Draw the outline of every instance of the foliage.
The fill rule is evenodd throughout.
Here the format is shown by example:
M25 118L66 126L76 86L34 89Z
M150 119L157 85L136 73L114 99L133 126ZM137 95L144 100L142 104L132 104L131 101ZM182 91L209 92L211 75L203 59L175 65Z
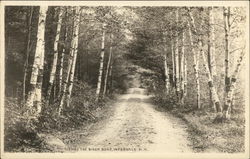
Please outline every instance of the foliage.
M18 151L28 152L39 151L43 144L43 141L38 137L37 132L37 121L31 120L28 119L23 116L22 112L24 112L24 108L23 105L18 102L17 99L13 98L6 98L5 101L5 115L4 126L5 124L4 133L4 139L5 145L4 147L5 151L13 151L20 152Z

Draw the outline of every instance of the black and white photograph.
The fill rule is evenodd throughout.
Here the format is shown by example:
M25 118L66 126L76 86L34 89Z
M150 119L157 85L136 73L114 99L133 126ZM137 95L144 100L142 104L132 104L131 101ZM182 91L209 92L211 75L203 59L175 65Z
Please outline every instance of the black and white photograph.
M1 1L1 52L0 56L1 90L1 158L137 158L193 158L197 157L212 158L227 158L248 159L249 155L249 1L119 1Z

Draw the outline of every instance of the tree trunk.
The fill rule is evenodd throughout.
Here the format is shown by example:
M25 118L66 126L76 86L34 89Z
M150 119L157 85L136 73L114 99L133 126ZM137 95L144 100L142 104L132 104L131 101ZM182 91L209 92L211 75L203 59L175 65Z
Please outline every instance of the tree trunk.
M185 88L184 80L185 72L184 74L185 65L184 67L185 63L184 65L185 57L185 45L184 47L185 39L185 32L183 29L182 34L182 46L180 58L180 100L183 105L184 103L184 88L185 90L184 86Z
M229 111L231 107L235 88L236 87L236 83L240 69L242 65L243 55L244 57L244 52L243 49L239 58L238 63L234 72L231 79L231 84L229 88L229 90L225 99L223 110L223 118L226 119L230 119L230 113Z
M45 50L44 45L45 47L45 40L42 45L42 46L41 50L44 50L42 51L41 52L41 58L40 62L38 74L37 83L35 96L34 103L35 109L36 107L37 114L41 114L40 113L42 109L42 85L43 81L44 65L44 56L45 56L44 54Z
M209 30L208 31L208 56L209 62L208 60L209 64L208 62L209 66L209 69L211 73L212 77L217 75L216 71L215 54L215 43L214 26L214 20L213 11L213 7L209 7L208 10L208 14L209 18L208 23Z
M103 22L103 26L102 30L103 28L102 39L102 44L101 48L100 63L99 72L97 86L96 95L96 99L98 102L99 98L101 89L102 80L103 70L104 57L105 41L105 25Z
M80 20L80 7L76 7L75 10L74 27L73 37L72 41L74 41L73 50L73 58L72 65L70 73L69 84L67 96L67 107L69 107L71 95L72 93L73 84L74 80L74 76L76 64L78 51L79 30Z
M105 77L104 83L103 96L104 97L106 93L107 86L108 76L110 71L110 67L112 54L112 48L113 42L112 44L113 38L113 36L112 33L110 39L111 37L111 43L109 56L107 66Z
M189 35L190 39L191 51L193 53L194 65L193 65L195 77L197 94L197 108L199 109L201 108L200 101L200 86L199 77L198 62L197 55L194 48L193 39L192 32L190 24L190 22L188 22Z
M229 73L229 20L228 22L229 18L228 15L229 11L229 7L227 8L228 7L223 7L224 12L223 16L224 14L224 21L225 37L225 99L227 96L229 95L227 95L230 89L230 82L231 84Z
M46 98L48 101L51 95L51 92L55 78L57 65L58 57L58 44L60 37L61 28L62 22L63 12L62 8L59 7L58 9L59 9L58 21L57 26L56 35L54 43L54 50L53 50L54 52L52 65L50 74L49 79L49 83L46 96Z
M190 8L188 8L188 13L190 20L188 22L189 33L190 39L191 48L193 55L194 63L193 68L194 66L194 71L196 84L197 96L197 108L199 109L201 108L200 97L200 90L199 73L199 55L197 58L197 53L195 51L194 47L192 31L193 31L194 34L197 34L197 28L196 30L194 19L191 12Z
M41 6L39 12L38 28L37 37L37 41L35 54L34 61L32 68L30 84L31 88L28 94L27 100L26 103L27 108L31 111L32 115L35 115L39 113L40 112L41 104L41 91L42 77L43 69L44 53L44 49L45 31L45 27L46 13L48 9L48 7L46 6ZM34 110L34 102L36 105L36 109L38 110Z
M167 46L166 36L164 33L163 37L164 35L163 40L163 46L164 60L164 67L165 81L165 87L168 94L169 92L169 83L170 85L169 80L169 71L167 61L167 48L166 44Z
M73 19L73 37L71 41L69 56L68 60L68 64L66 78L64 80L62 90L61 96L60 103L58 110L58 114L60 115L63 108L64 101L66 96L66 92L70 76L74 56L75 42L74 38L76 35L74 34L77 27L77 25L75 21Z
M24 73L23 79L23 83L22 96L23 102L25 102L26 96L26 80L28 72L28 65L29 61L28 61L31 49L31 34L32 24L33 10L33 6L31 6L29 14L29 17L27 21L28 31L27 41L26 52L25 58L24 69L23 73Z
M208 77L208 83L210 90L210 91L212 94L212 101L216 107L217 112L220 114L221 114L222 110L222 109L218 96L216 88L215 89L213 79L211 73L209 69L208 63L206 59L206 57L204 53L202 43L200 39L199 42L200 53L203 59L204 63L203 65L205 69L207 77Z
M175 72L176 72L175 63L175 57L174 48L174 44L173 37L171 37L171 47L172 61L172 76L173 88L177 87L176 86L176 80L175 82L176 77Z
M180 88L180 74L179 70L180 72L179 63L179 50L178 46L179 48L178 34L178 30L176 30L175 33L175 49L174 47L175 53L175 59L176 75L175 73L176 77L176 94L179 98ZM178 26L178 21L179 17L178 8L175 12L176 16L175 19L176 17L176 26Z
M208 10L208 29L209 27L208 32L208 65L212 78L217 75L216 71L215 54L215 46L214 41L215 43L214 26L214 20L213 11L213 7L209 7ZM213 102L212 99L213 99L211 90L210 92L210 99L211 103L210 101L212 108L213 106L214 111L216 111L216 107Z
M109 94L113 92L113 73L112 75L113 67L114 60L113 51L111 55L111 60L109 73L108 77L109 75L108 79L109 78L108 92Z
M185 55L184 58L184 83L183 81L184 85L184 97L186 97L187 93L187 59Z
M59 66L58 70L59 68L59 78L58 85L59 91L58 89L58 93L60 96L62 91L63 85L63 67L65 52L65 47L67 46L65 46L67 42L68 37L66 36L68 36L67 32L67 28L65 28L64 42L65 44L62 49L60 60Z
M168 76L169 72L168 74L169 70L168 72L167 59L167 54L164 50L164 64L165 78L165 87L168 94L169 92L169 74Z

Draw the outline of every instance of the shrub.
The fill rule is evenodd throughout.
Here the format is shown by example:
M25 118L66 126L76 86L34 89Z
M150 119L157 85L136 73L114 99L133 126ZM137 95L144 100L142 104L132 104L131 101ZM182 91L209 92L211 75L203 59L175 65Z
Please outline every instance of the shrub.
M37 131L36 127L37 121L28 119L21 113L25 111L23 104L17 104L20 103L16 98L5 98L5 115L4 126L5 124L4 131L4 143L5 141L4 150L7 151L39 151L41 146L42 146L42 141L37 135Z

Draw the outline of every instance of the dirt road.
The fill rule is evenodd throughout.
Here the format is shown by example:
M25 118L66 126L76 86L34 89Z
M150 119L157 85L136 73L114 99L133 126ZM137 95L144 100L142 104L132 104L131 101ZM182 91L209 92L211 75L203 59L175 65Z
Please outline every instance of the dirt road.
M114 115L111 116L96 127L94 133L86 138L84 143L81 147L86 150L86 148L92 151L101 151L101 149L107 151L111 150L112 151L139 151L170 152L191 152L191 149L188 147L189 143L187 139L187 134L185 130L186 129L185 124L178 119L168 114L160 112L154 109L154 105L150 104L150 96L146 95L145 90L140 88L130 88L127 93L128 94L121 95L113 107L114 109Z

